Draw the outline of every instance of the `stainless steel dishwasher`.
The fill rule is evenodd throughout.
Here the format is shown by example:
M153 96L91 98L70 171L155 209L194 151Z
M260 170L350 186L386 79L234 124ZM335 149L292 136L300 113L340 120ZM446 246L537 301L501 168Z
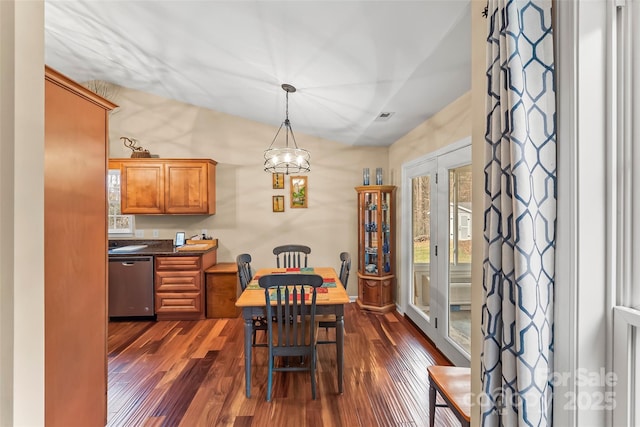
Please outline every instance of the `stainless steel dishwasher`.
M109 257L109 290L108 311L109 317L145 317L154 316L153 256L139 256L135 257Z

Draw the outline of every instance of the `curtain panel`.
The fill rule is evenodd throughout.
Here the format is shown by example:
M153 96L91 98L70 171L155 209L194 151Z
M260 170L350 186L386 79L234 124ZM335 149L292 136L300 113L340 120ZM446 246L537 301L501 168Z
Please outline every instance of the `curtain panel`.
M556 123L553 36L551 24L551 1L524 1L488 0L487 77L485 157L484 240L482 330L483 336L481 366L483 391L480 398L482 426L551 426L553 354L553 298L555 267L556 179Z

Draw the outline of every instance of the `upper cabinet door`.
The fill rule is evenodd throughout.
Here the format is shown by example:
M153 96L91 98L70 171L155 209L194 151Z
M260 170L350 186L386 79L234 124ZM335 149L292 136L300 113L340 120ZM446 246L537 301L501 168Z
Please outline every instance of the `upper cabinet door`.
M121 169L121 190L122 200L121 211L125 214L159 214L164 213L165 196L164 185L164 165L160 162L153 162L146 161L142 162L122 162Z
M119 168L121 172L121 214L201 214L208 215L215 214L215 170L217 162L210 159L110 159L110 168Z
M215 185L210 178L212 175L208 172L209 163L200 161L191 161L179 162L175 161L165 164L166 183L165 186L166 191L165 196L165 213L170 214L211 214L215 213L215 208L214 197L209 197L209 188Z

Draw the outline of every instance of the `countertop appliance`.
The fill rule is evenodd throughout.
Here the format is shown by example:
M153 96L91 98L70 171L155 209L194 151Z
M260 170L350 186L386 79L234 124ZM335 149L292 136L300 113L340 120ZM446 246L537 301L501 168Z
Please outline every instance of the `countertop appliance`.
M109 317L147 317L154 316L153 256L134 256L130 257L109 257L109 290L108 311Z

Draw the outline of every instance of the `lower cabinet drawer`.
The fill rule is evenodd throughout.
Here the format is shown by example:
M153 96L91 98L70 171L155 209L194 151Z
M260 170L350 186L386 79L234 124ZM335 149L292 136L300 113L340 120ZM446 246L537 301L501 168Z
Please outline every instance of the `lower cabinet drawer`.
M192 313L200 315L202 306L201 293L190 293L186 292L174 293L167 292L163 293L157 293L155 302L157 315L173 313L178 314Z
M161 257L157 256L159 257L155 257L155 265L156 271L169 270L201 270L201 256L179 256Z
M156 271L155 288L156 292L176 292L181 291L202 292L201 279L202 273L199 271Z
M155 256L155 278L154 282L156 319L161 320L197 320L205 318L205 287L203 270L210 267L216 260L216 252L212 251L200 256Z

